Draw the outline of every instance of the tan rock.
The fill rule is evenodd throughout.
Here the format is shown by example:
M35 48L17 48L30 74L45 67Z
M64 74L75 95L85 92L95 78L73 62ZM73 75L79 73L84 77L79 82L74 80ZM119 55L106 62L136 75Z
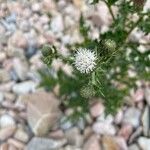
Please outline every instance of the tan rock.
M10 144L9 147L9 149L7 150L18 150L14 145Z
M8 144L12 145L18 149L20 150L24 150L25 146L22 142L19 141L12 138L10 139L8 139Z
M5 140L12 136L16 130L16 127L6 127L8 128L4 128L0 130L0 140L4 141Z
M9 144L5 143L0 146L0 150L8 150L8 145Z
M120 150L119 146L118 145L112 136L104 136L102 139L103 150Z
M18 128L18 129L15 134L14 137L18 140L25 143L28 142L29 138L28 134L21 128Z
M31 94L27 96L27 111L28 123L35 135L36 135L40 136L45 134L48 133L49 129L51 129L56 122L60 116L60 112L58 108L59 103L57 99L55 98L53 94L51 94L44 92L39 92L37 93Z
M86 142L84 145L83 150L101 150L100 144L99 140L96 135L92 135Z

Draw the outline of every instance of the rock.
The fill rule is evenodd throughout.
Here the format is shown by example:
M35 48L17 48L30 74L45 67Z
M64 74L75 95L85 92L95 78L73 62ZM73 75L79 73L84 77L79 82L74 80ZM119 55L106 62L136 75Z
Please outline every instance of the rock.
M60 128L59 130L53 131L50 132L49 137L53 139L57 139L64 138L64 133Z
M1 91L0 94L0 104L4 99L4 95Z
M9 150L18 150L14 145L10 144L9 145Z
M131 145L130 145L128 150L140 150L138 146L135 144Z
M0 69L0 83L7 82L11 79L10 78L9 74L6 70L2 69Z
M85 128L84 131L84 135L83 133L84 139L84 141L88 139L93 133L92 128L91 130L91 126L90 128L89 126Z
M8 143L9 145L13 145L15 147L20 150L23 150L25 147L25 145L21 142L12 138L10 138L9 140L8 138Z
M1 52L0 55L0 63L2 63L6 58L6 54L3 52Z
M101 150L100 143L100 142L97 136L95 135L93 135L90 137L89 138L85 143L83 147L83 150Z
M104 107L102 103L98 102L97 103L93 105L90 109L91 116L95 118L96 117L100 116L104 111Z
M149 122L150 124L150 109L149 111L150 108L147 106L144 111L142 116L142 120L143 130L144 136L148 136L150 133Z
M31 25L29 22L30 21L25 20L21 20L19 24L20 31L21 30L24 32L29 32Z
M136 102L139 102L144 100L144 93L143 89L139 88L141 89L139 89L135 92L133 96L133 100Z
M77 147L81 147L83 143L83 137L80 133L79 129L75 127L70 129L65 132L65 135L67 139L69 144Z
M111 136L105 136L102 138L102 142L103 150L120 150L120 149L117 143L113 137Z
M119 110L114 119L114 121L116 124L120 124L122 122L123 116L123 111L121 110Z
M27 111L28 123L35 135L41 136L47 134L49 130L50 129L55 125L60 116L60 111L58 107L59 105L59 101L55 98L53 94L44 92L40 92L36 93L27 95Z
M51 26L51 28L54 33L58 33L63 31L64 30L63 19L61 15L59 15L55 16L53 19L52 17L50 28Z
M15 101L16 97L13 93L9 92L5 92L4 94L4 98L11 102Z
M60 140L56 140L45 138L34 137L33 139L32 137L32 139L27 146L26 150L51 150L58 149L64 145L65 145L67 141L64 139Z
M25 81L14 85L12 89L14 93L19 94L17 95L22 94L27 94L31 92L34 92L37 85L35 82L31 81Z
M29 139L29 135L21 128L18 128L14 136L14 138L24 143L27 143Z
M139 109L132 107L128 109L127 110L124 115L123 122L123 124L131 124L134 128L135 126L135 128L139 126L140 122L140 117L141 113Z
M83 150L80 148L78 148L74 146L66 145L68 146L63 147L65 148L61 148L58 150Z
M6 143L4 143L0 145L0 150L8 150L8 144Z
M3 141L7 139L12 136L15 132L16 131L16 127L8 127L6 128L0 129L0 140Z
M19 31L15 32L12 36L13 37L10 37L8 42L9 44L15 46L13 47L21 48L25 49L27 46L28 45L27 40L25 36L21 31Z
M136 131L131 135L128 142L130 144L134 142L132 141L136 141L137 137L141 135L143 130L144 129L140 126L141 127L138 127Z
M133 131L133 129L132 125L128 124L130 125L126 124L122 126L118 134L120 136L121 136L126 140L128 140Z
M14 60L13 58L13 68L17 76L20 80L25 80L27 76L28 69L28 65L26 61L20 60L19 58L15 58Z
M141 149L144 150L150 150L150 138L142 137L141 136L138 140L138 143Z
M97 122L93 124L92 128L95 133L99 134L103 134L106 135L104 134L113 135L117 132L116 131L115 127L111 124L104 122Z
M61 118L60 123L60 128L64 130L66 130L72 127L73 125L73 124L70 120L66 119L68 118L64 116L64 117Z
M128 150L127 144L124 138L120 137L115 137L115 140L118 145L120 149L121 150Z
M144 94L145 92L145 99L149 106L150 106L150 88L146 87L148 88L146 88Z
M10 115L6 114L5 114L1 116L0 119L0 126L1 128L14 127L15 125L15 121Z
M82 118L81 117L77 123L78 128L82 130L86 129L85 128L85 120Z
M35 12L39 12L41 9L41 4L39 3L34 3L32 6L32 11Z

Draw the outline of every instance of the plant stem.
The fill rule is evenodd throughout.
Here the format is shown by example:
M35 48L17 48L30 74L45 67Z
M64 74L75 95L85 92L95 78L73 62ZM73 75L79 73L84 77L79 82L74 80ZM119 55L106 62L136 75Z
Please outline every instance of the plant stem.
M107 6L112 17L113 21L115 21L115 17L112 10L110 5L109 5L107 1L106 3L106 0L103 1L103 3L104 1Z
M138 25L141 21L145 15L146 14L141 14L141 15L137 21L127 33L125 41L127 41L128 38L131 33Z

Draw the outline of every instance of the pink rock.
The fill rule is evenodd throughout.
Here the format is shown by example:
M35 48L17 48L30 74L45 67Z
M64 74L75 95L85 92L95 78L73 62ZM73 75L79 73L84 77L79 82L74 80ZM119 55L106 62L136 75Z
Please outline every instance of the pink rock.
M25 145L21 142L12 138L10 139L8 139L8 143L11 145L12 145L17 148L17 149L22 150L25 148Z
M120 136L121 136L126 140L128 140L130 135L131 135L133 131L133 127L131 126L132 125L126 124L122 126L118 134Z
M96 135L92 135L86 142L84 145L83 150L101 150L100 143L100 142Z
M133 100L136 102L140 102L140 101L144 100L144 93L143 89L139 88L141 89L136 90L136 91L133 96Z
M93 117L97 117L101 115L104 111L104 107L102 103L100 102L95 103L92 107L91 106L90 112L92 116Z
M2 143L4 144L0 145L0 150L8 150L8 144L6 143Z
M117 143L120 148L120 150L128 150L127 144L124 138L120 137L116 137L115 139Z
M64 136L64 134L62 130L58 130L51 132L49 135L49 137L56 139L63 138Z
M16 131L16 127L6 127L8 128L4 128L0 130L0 140L2 141L7 139L12 136L15 132Z

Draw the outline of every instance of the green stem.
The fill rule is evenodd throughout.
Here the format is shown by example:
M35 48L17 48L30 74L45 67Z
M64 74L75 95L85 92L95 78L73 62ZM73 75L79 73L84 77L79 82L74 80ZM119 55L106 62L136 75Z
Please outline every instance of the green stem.
M127 33L125 41L127 41L127 40L129 36L132 32L138 25L142 20L143 18L146 14L141 14L141 15L137 21L131 28Z
M107 6L112 17L113 21L115 21L115 17L111 8L111 7L106 0L102 1L105 2L105 3Z

